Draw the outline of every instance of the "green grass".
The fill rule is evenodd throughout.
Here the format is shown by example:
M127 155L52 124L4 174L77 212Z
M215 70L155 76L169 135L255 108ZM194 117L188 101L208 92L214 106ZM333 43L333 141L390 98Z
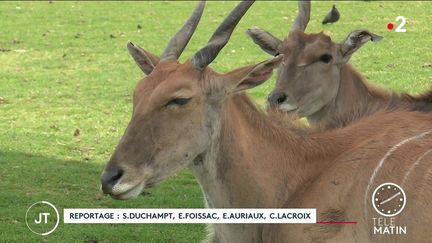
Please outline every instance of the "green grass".
M48 200L60 209L67 208L121 207L134 208L203 207L203 199L197 183L189 171L185 171L150 190L151 195L128 201L117 201L99 195L99 175L128 123L131 112L131 97L135 84L143 75L125 50L126 41L132 40L155 54L161 53L170 37L188 16L195 6L194 2L53 2L2 2L0 6L0 179L0 241L10 242L198 242L205 237L205 227L201 225L81 225L61 224L53 234L42 238L30 232L24 222L25 210L35 201ZM312 17L307 32L317 32L323 30L338 41L343 40L349 32L357 28L365 28L385 37L380 43L367 43L350 61L372 82L395 90L416 93L429 88L432 80L432 68L424 65L432 62L431 42L432 2L362 2L336 2L343 18L335 25L321 26L320 21L333 3L329 2L313 3ZM243 34L248 27L259 26L280 37L285 36L294 18L296 2L257 2L242 20L229 43L211 66L219 72L224 72L269 58ZM185 60L206 42L223 17L235 6L236 2L209 2L197 31L181 58ZM398 14L407 17L406 33L389 32L385 24L394 21ZM273 86L274 79L250 92L261 103ZM81 134L73 136L77 128Z

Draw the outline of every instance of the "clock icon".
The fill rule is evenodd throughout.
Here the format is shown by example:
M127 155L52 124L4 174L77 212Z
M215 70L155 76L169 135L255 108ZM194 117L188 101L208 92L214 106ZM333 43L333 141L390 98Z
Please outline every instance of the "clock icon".
M396 184L388 182L390 183L384 183L378 186L374 191L372 195L372 204L375 210L381 215L387 217L392 217L397 215L402 212L406 204L406 195L402 188Z

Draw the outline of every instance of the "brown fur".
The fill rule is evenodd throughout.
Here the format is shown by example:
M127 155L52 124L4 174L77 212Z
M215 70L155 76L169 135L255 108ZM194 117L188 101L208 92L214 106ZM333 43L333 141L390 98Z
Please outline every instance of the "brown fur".
M392 92L370 84L354 69L347 65L347 68L352 75L353 78L344 80L350 80L354 85L357 93L348 92L340 95L347 97L357 97L359 96L364 98L353 99L357 102L351 102L343 103L347 106L351 106L333 114L329 114L319 125L322 127L329 128L344 127L355 121L373 114L378 111L387 111L404 110L426 112L432 112L432 91L425 92L425 93L418 96L413 96L407 93L400 93Z
M368 193L368 205L362 205L367 184L373 170L389 148L404 139L432 129L431 115L401 110L390 112L377 109L373 115L348 127L325 132L315 131L306 135L274 116L270 120L244 97L233 97L227 112L233 118L225 121L224 132L231 131L246 130L254 133L253 137L260 144L255 144L249 154L243 161L256 161L254 166L259 175L253 172L240 170L229 173L236 175L238 186L251 193L248 187L261 188L246 179L249 175L257 179L255 183L267 185L266 192L255 189L258 195L263 194L262 200L267 197L274 198L264 207L282 207L277 203L285 201L283 207L307 207L318 208L318 221L358 221L358 225L269 225L264 227L264 242L324 242L328 241L353 242L405 242L411 240L424 241L421 236L416 235L415 232L421 232L431 218L425 214L417 215L418 209L414 205L422 205L427 196L410 201L413 205L397 218L399 223L407 225L413 232L407 235L387 238L368 234L372 229L372 217L378 217L369 203L372 191ZM373 182L372 187L389 180L401 184L402 176L412 164L415 159L431 147L432 134L425 138L402 147L384 167L380 174ZM427 171L417 174L412 174L413 184L431 180L427 177ZM223 142L232 143L228 147L234 147L236 151L228 150L224 154L238 153L241 148L237 148L230 139ZM288 178L287 182L282 180L277 191L274 183L283 178ZM249 137L243 134L242 136L237 135L238 140L234 143L242 143L242 137ZM251 158L262 152L259 158L267 158L260 160ZM413 198L417 191L406 192ZM241 163L238 159L230 161L237 164ZM414 144L419 147L415 150L411 149ZM369 215L362 215L365 209ZM233 206L251 206L247 204ZM273 179L265 176L270 174ZM416 220L410 220L416 215ZM277 147L270 150L270 146ZM234 130L231 126L238 127Z
M235 94L236 87L233 83L242 84L246 77L251 84L257 70L272 68L261 64L245 68L226 74L218 74L208 68L203 72L196 72L188 61L184 64L171 62L159 64L152 74L138 84L134 99L134 115L107 168L121 168L124 172L112 193L113 197L125 199L136 196L148 185L158 182L186 167L190 167L202 187L207 206L213 208L277 208L286 207L317 208L318 220L349 220L358 221L357 225L245 225L212 225L211 242L352 242L395 242L413 241L420 242L425 239L422 235L427 229L432 213L424 206L431 197L430 188L432 180L428 173L431 156L426 156L419 165L422 170L413 170L404 186L411 203L398 218L398 223L406 225L411 230L408 235L397 238L388 238L371 235L372 218L378 216L370 204L371 192L368 187L374 188L383 182L389 181L400 183L415 160L431 148L432 133L400 147L392 154L374 179L370 179L381 158L396 144L401 141L432 129L432 115L397 109L391 112L378 107L373 115L340 129L322 130L310 130L292 122L278 112L267 114L262 111L244 94ZM186 89L182 94L190 95L190 102L183 106L163 107L170 97Z

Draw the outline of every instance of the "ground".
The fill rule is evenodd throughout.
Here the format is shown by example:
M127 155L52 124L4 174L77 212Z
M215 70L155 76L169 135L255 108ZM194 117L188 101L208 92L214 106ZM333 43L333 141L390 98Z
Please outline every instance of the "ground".
M74 225L60 223L59 228L49 236L43 237L33 234L27 229L24 218L27 207L36 201L48 200L60 208L104 208L111 207L134 208L160 208L203 207L203 198L194 177L186 170L148 191L149 195L126 201L116 201L99 193L99 176L124 130L131 115L131 99L135 84L144 75L129 56L125 47L128 39L159 55L168 41L194 8L195 2L47 2L4 2L0 4L0 183L0 240L6 242L197 242L205 237L205 227L201 225ZM380 43L368 43L354 55L351 61L371 82L398 91L408 91L415 94L431 87L432 77L431 24L431 2L387 2L363 1L359 2L336 2L342 17L337 24L322 26L320 22L331 7L331 2L313 2L311 21L306 32L325 31L333 40L342 41L350 31L360 28L366 29L385 37ZM264 60L269 57L250 41L244 32L248 27L259 26L281 38L287 34L297 7L296 2L257 2L240 22L229 43L211 66L217 71L222 72ZM236 2L208 2L202 21L181 59L185 60L204 45L224 16L235 6ZM262 104L274 85L274 76L271 81L249 92ZM399 15L406 17L405 34L387 30L388 23L400 24L394 20Z

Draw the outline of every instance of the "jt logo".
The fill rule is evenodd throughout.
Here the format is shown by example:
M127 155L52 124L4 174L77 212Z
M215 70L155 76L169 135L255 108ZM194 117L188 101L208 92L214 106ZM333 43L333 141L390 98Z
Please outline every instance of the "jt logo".
M47 224L48 222L48 216L51 214L49 213L39 213L39 220L35 219L34 221L36 224L40 224L42 221L42 215L44 218L44 223Z
M48 235L55 231L58 226L60 220L60 216L58 211L56 207L52 204L46 201L41 201L34 203L27 209L25 217L26 226L34 233L43 236Z

